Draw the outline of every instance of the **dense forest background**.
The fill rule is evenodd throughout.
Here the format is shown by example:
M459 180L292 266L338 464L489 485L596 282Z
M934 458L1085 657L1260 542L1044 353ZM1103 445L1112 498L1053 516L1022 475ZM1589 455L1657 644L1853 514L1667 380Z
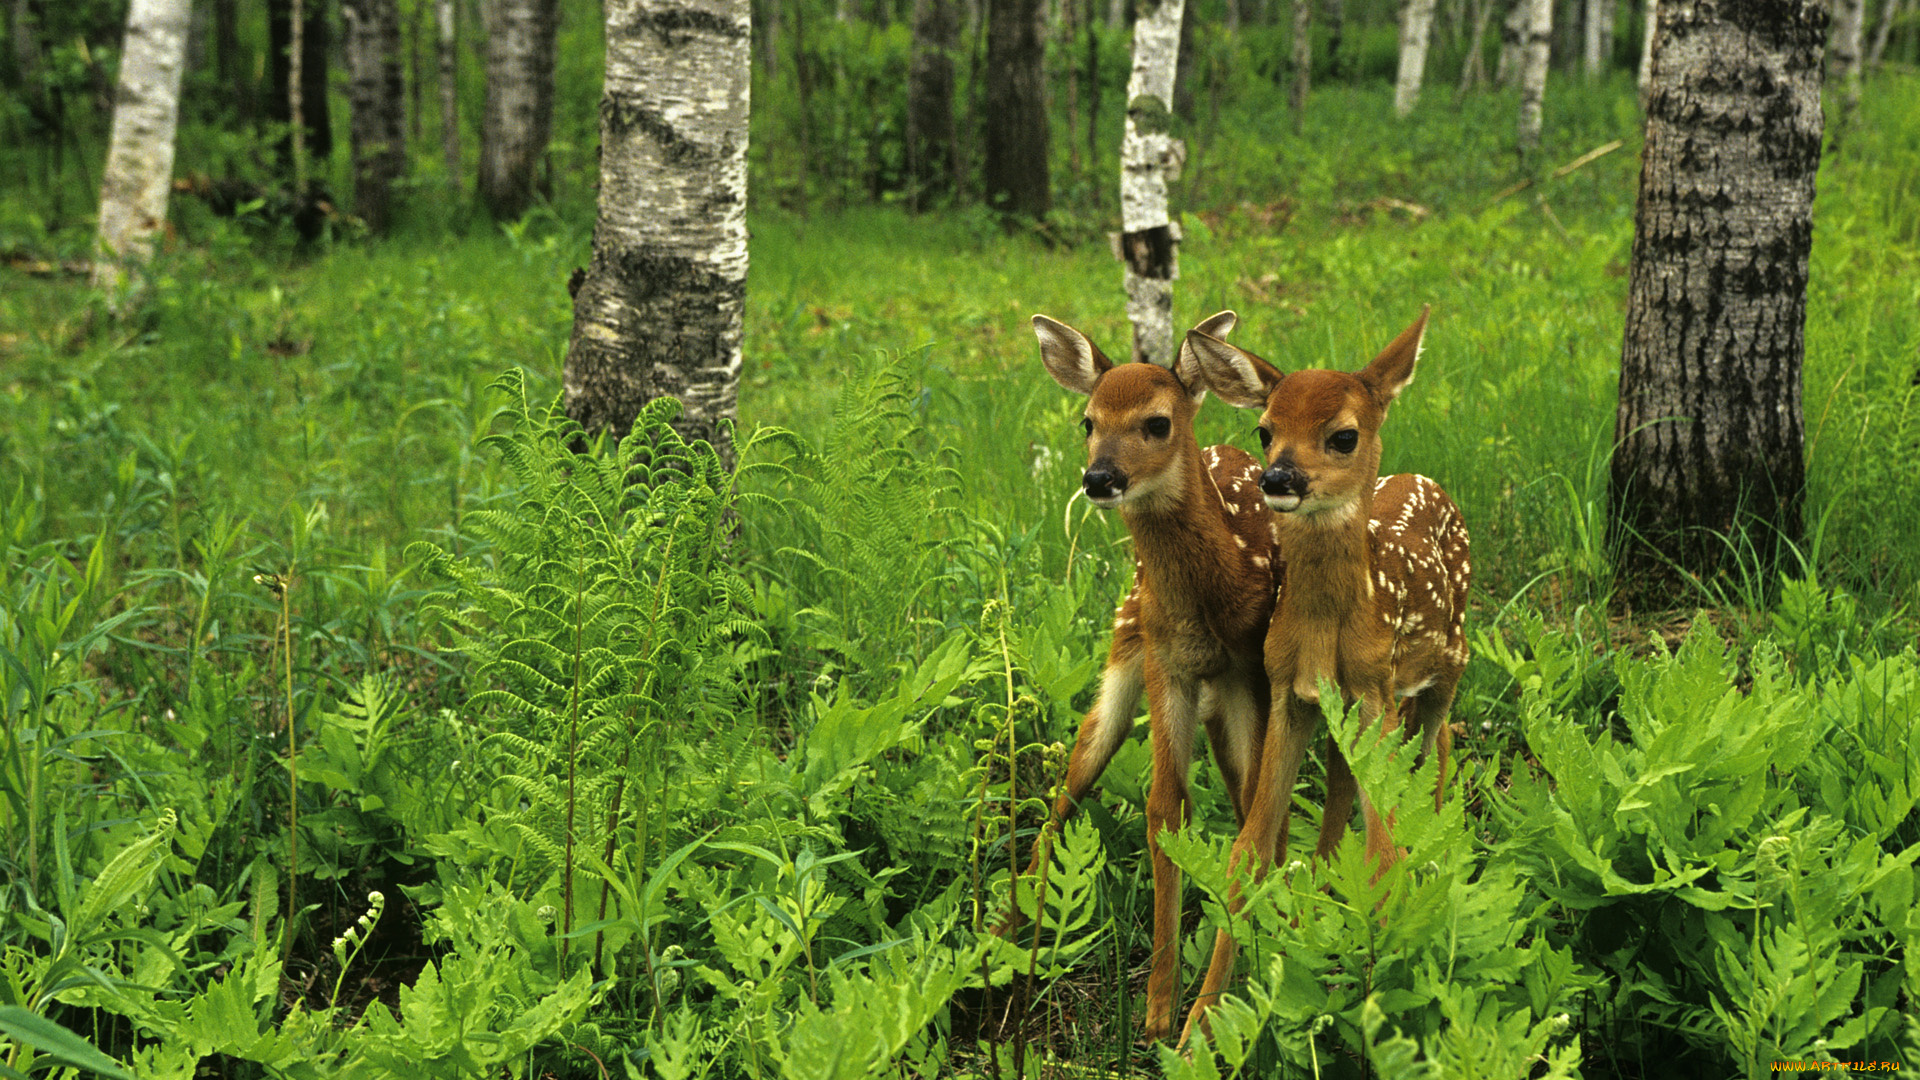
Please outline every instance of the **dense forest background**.
M219 1076L1755 1076L1781 1062L1920 1067L1920 662L1913 651L1920 586L1920 10L1868 4L1866 40L1885 42L1856 93L1831 81L1806 298L1806 536L1780 564L1728 536L1726 566L1655 605L1626 601L1606 500L1641 149L1640 9L1619 5L1600 64L1588 69L1584 5L1558 7L1537 148L1520 152L1521 89L1498 84L1503 9L1441 0L1419 102L1397 119L1398 8L1361 0L1311 10L1309 92L1297 110L1292 13L1275 4L1192 3L1172 131L1186 141L1175 328L1235 308L1238 342L1285 367L1358 366L1431 302L1421 375L1393 411L1382 469L1436 477L1473 532L1472 657L1453 712L1460 773L1439 811L1417 796L1432 780L1362 750L1355 766L1400 813L1407 858L1375 883L1354 836L1330 864L1306 869L1308 829L1238 919L1243 973L1206 1043L1182 1053L1137 1042L1149 942L1143 807L1151 757L1142 723L1053 851L1034 934L1012 943L985 933L1034 842L1133 570L1124 525L1078 501L1082 406L1042 372L1027 317L1047 312L1125 354L1116 174L1131 41L1127 5L1044 4L1050 200L1039 214L993 205L983 171L991 85L984 5L955 5L953 187L917 182L907 141L914 12L905 3L756 5L749 182L751 244L735 470L673 435L658 404L619 449L580 433L555 405L573 311L567 282L592 249L604 39L599 4L556 4L552 126L527 209L501 215L478 191L487 85L482 11L457 4L456 153L443 140L433 3L398 0L406 159L378 221L357 202L338 7L306 0L330 41L306 187L294 184L265 5L196 4L167 225L131 311L87 283L125 3L10 0L0 160L0 1075ZM1192 883L1183 948L1190 992L1224 912L1233 811L1208 763L1195 767L1196 821L1165 843ZM1253 447L1252 416L1209 401L1199 440ZM1299 801L1317 818L1318 762Z

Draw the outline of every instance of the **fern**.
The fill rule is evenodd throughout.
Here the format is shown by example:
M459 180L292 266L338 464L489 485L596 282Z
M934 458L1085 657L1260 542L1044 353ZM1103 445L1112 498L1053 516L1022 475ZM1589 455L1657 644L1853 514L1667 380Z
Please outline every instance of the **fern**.
M716 721L730 715L741 694L731 637L754 632L741 617L751 593L725 558L734 482L707 443L688 443L668 425L678 403L662 398L646 405L619 446L578 453L585 435L555 404L531 407L519 371L510 371L494 384L508 396L505 429L482 440L501 457L516 485L514 506L477 513L468 520L483 546L458 556L431 544L413 544L407 556L446 584L432 609L470 660L477 688L468 701L497 728L485 744L503 800L497 800L493 820L520 838L515 857L530 871L560 884L562 934L584 921L619 917L610 882L603 879L593 900L575 897L579 845L593 845L596 866L617 874L647 860L650 812L666 821L667 746L698 738Z
M946 637L935 598L957 580L952 558L956 542L958 476L942 453L929 449L907 373L897 358L869 360L855 367L837 397L828 427L818 444L788 430L763 428L748 442L742 456L756 458L765 482L750 497L767 501L779 512L764 515L754 547L769 552L762 569L806 605L793 612L809 647L835 659L864 692L908 660L922 658L928 645Z

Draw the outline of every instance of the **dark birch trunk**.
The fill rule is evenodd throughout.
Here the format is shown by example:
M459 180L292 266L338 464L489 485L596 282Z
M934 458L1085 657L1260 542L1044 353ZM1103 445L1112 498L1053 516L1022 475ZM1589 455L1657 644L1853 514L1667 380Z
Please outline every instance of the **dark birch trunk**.
M748 258L745 220L751 18L748 0L608 0L606 7L606 82L601 107L601 156L599 208L591 260L574 300L575 321L563 375L567 414L587 428L625 436L642 404L661 396L678 397L684 408L673 427L689 438L709 441L730 468L734 459L730 428L736 407Z
M1341 46L1344 27L1344 12L1345 0L1325 0L1323 10L1327 31L1326 51L1329 65L1329 79L1338 79L1343 75Z
M399 14L395 0L342 0L351 118L354 211L374 233L384 232L391 223L394 181L402 175L406 163L405 116Z
M953 192L955 169L954 85L955 79L953 56L958 44L959 27L953 0L915 0L913 15L913 40L908 92L909 99L907 145L911 208L916 212L925 210L932 202Z
M993 74L986 84L984 186L988 206L1003 214L1038 218L1051 208L1048 117L1039 0L989 0L986 69Z
M1820 63L1827 15L1816 0L1668 0L1661 5L1630 277L1610 496L1623 598L1639 606L1672 602L1678 571L1705 578L1727 563L1730 550L1770 559L1801 539L1804 484L1801 365L1815 176L1821 150Z
M269 45L267 119L290 127L295 124L291 81L293 69L291 50L295 47L295 33L291 22L294 5L301 6L298 40L300 127L304 130L303 149L308 158L324 159L331 156L332 132L327 98L330 33L325 0L270 0L268 7ZM283 169L293 170L294 154L291 139L281 139L278 148Z
M510 220L525 214L537 197L550 193L540 168L550 140L553 104L557 0L489 0L486 7L487 63L486 98L482 122L478 192L482 202L497 219Z

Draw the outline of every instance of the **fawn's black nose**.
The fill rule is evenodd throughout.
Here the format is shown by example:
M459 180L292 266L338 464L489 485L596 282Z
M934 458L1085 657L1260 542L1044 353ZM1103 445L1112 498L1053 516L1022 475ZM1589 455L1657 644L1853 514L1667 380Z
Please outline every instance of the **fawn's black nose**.
M1097 464L1088 468L1083 475L1083 487L1089 497L1096 500L1111 499L1126 489L1126 479L1124 475L1106 465Z
M1288 464L1277 464L1265 470L1261 476L1260 485L1264 494L1273 497L1291 496L1303 498L1307 491L1307 477L1300 469Z

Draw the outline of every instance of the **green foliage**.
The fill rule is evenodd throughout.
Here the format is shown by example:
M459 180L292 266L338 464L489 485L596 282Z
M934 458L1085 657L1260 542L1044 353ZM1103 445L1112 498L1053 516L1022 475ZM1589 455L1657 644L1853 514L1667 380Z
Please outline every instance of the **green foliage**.
M1920 669L1911 653L1876 661L1854 657L1844 667L1803 683L1793 681L1774 646L1758 645L1739 688L1726 646L1702 625L1674 656L1649 662L1616 661L1624 739L1593 733L1554 704L1552 687L1530 678L1521 689L1527 737L1542 772L1515 767L1510 788L1492 799L1503 834L1495 856L1518 867L1560 911L1563 938L1610 978L1595 989L1606 1025L1602 1042L1613 1060L1678 1056L1752 1073L1772 1060L1805 1060L1887 1043L1899 1035L1896 956L1911 951L1917 820L1912 783L1920 768Z
M1079 820L1048 840L1038 830L1132 568L1123 524L1071 500L1083 458L1079 409L1037 366L1025 317L1046 310L1123 355L1128 334L1106 245L1127 30L1095 28L1101 127L1074 174L1063 95L1054 93L1057 214L1011 237L980 212L900 213L906 31L784 6L780 73L756 88L753 245L737 480L649 413L626 446L593 445L548 406L570 312L563 281L587 256L599 13L567 0L552 203L501 229L472 229L422 139L414 210L382 244L340 235L303 254L181 201L142 316L116 324L55 264L91 243L76 165L104 143L102 119L74 93L66 164L27 173L24 144L0 140L0 682L0 1065L34 1077L87 1068L145 1076L917 1076L1120 1071L1205 1076L1727 1075L1783 1058L1920 1061L1915 607L1913 238L1920 233L1912 74L1879 78L1822 178L1807 337L1810 536L1797 579L1727 591L1672 657L1672 628L1611 619L1604 488L1640 122L1626 78L1549 92L1547 164L1623 138L1622 148L1558 178L1511 157L1511 98L1450 95L1436 80L1411 124L1387 119L1391 28L1354 8L1338 83L1319 79L1298 140L1282 102L1286 29L1246 24L1235 42L1201 22L1188 141L1177 321L1236 307L1246 344L1284 366L1359 363L1431 299L1436 321L1419 388L1394 409L1385 466L1435 475L1456 495L1475 534L1474 655L1455 710L1462 770L1438 813L1406 749L1361 745L1354 757L1408 855L1376 883L1355 839L1314 867L1301 844L1225 918L1232 812L1212 769L1195 769L1193 826L1166 842L1208 904L1181 952L1191 976L1222 924L1241 938L1242 974L1190 1056L1134 1047L1148 924L1142 818L1151 753L1142 731L1123 745ZM52 4L61 86L87 86L121 12ZM181 168L271 172L266 137L210 132L211 106L182 136ZM1201 441L1250 443L1246 414L1207 405ZM290 573L291 681L276 602L253 576ZM1009 902L1035 917L1014 941L977 934ZM298 776L299 865L287 865L290 776ZM1049 53L1053 79L1084 62L1085 38ZM1036 842L1052 845L1044 873L1009 884ZM477 108L483 75L463 64L461 99ZM1438 41L1432 71L1444 81L1460 46ZM979 87L961 56L963 113ZM0 128L24 114L0 94Z

